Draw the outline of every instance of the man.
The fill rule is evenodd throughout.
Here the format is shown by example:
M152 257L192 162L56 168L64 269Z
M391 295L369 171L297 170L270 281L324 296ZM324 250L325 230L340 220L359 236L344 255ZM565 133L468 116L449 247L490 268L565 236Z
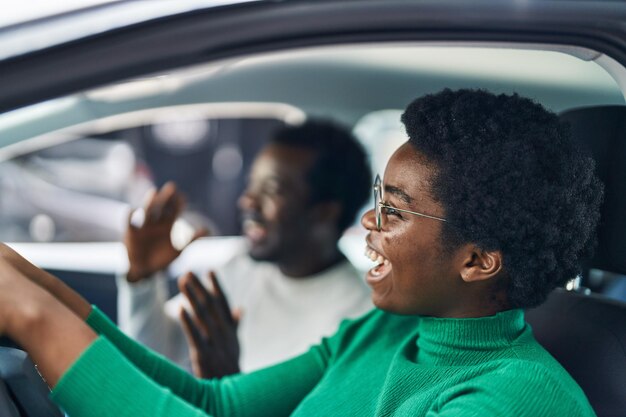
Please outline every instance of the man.
M211 302L212 297L193 276L186 276L182 288L184 293L194 297L203 298L205 310L219 311L226 330L216 337L217 332L208 330L192 344L193 369L197 375L205 377L220 376L240 370L237 362L239 343L241 347L240 364L241 370L248 371L266 366L301 353L323 336L332 334L342 318L358 316L371 308L369 293L360 275L338 249L337 243L342 233L352 222L369 195L371 176L365 153L350 133L328 121L310 121L301 126L282 128L258 155L252 167L248 185L239 201L247 247L217 272L226 297L217 288L213 288L219 310ZM183 296L179 295L166 303L166 281L156 273L164 270L181 253L170 243L170 230L184 204L174 185L170 183L154 194L145 210L145 218L140 228L129 224L125 240L130 263L128 275L118 281L120 327L132 336L183 365L188 366L189 354L179 317ZM218 343L221 354L219 364L210 364L202 351L213 343ZM234 319L230 317L230 307L226 307L226 298L236 310ZM201 236L203 231L197 231L194 238Z

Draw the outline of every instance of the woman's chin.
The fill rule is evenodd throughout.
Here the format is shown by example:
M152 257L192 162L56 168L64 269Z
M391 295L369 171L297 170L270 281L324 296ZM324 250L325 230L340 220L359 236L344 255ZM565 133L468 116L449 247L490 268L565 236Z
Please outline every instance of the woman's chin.
M385 283L386 279L387 281L392 271L392 265L388 262L386 262L375 266L368 271L366 275L366 282L375 290L379 286Z
M366 281L372 290L372 301L375 306L386 311L388 308L388 303L389 293L391 289L391 274L392 270L391 266L388 262L387 265L378 265L368 271L366 275Z

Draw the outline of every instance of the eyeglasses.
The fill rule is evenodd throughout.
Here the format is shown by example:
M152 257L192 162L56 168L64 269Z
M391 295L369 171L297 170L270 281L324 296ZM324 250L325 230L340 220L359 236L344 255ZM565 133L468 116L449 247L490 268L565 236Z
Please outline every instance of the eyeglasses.
M422 217L436 220L444 222L447 222L447 220L443 218L429 215L426 214L397 208L384 204L383 197L383 189L381 180L379 175L376 176L373 188L374 188L374 199L376 215L376 225L378 230L380 231L382 227L382 215L383 209L390 210L394 210L400 212L407 213L415 215Z

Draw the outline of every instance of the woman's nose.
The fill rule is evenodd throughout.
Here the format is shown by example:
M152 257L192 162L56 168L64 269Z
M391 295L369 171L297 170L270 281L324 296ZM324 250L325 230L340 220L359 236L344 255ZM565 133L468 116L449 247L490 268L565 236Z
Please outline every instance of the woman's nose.
M371 231L373 230L377 230L375 215L375 209L371 209L364 213L361 219L361 223L364 228Z

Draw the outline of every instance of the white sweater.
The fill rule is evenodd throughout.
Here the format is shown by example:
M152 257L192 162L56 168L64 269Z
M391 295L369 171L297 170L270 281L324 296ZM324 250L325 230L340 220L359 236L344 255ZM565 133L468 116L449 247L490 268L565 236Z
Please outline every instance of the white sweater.
M347 260L321 273L305 278L290 278L282 274L276 265L252 260L242 247L230 261L216 271L217 277L229 301L231 308L240 307L242 315L238 330L241 349L240 367L244 373L274 364L304 352L323 337L333 334L342 319L358 317L372 308L370 292L359 273ZM163 273L136 284L129 284L124 277L118 277L118 319L121 329L132 337L173 360L185 368L190 369L188 346L177 314L186 301L181 294L167 300L167 279ZM206 283L206 273L201 277Z

